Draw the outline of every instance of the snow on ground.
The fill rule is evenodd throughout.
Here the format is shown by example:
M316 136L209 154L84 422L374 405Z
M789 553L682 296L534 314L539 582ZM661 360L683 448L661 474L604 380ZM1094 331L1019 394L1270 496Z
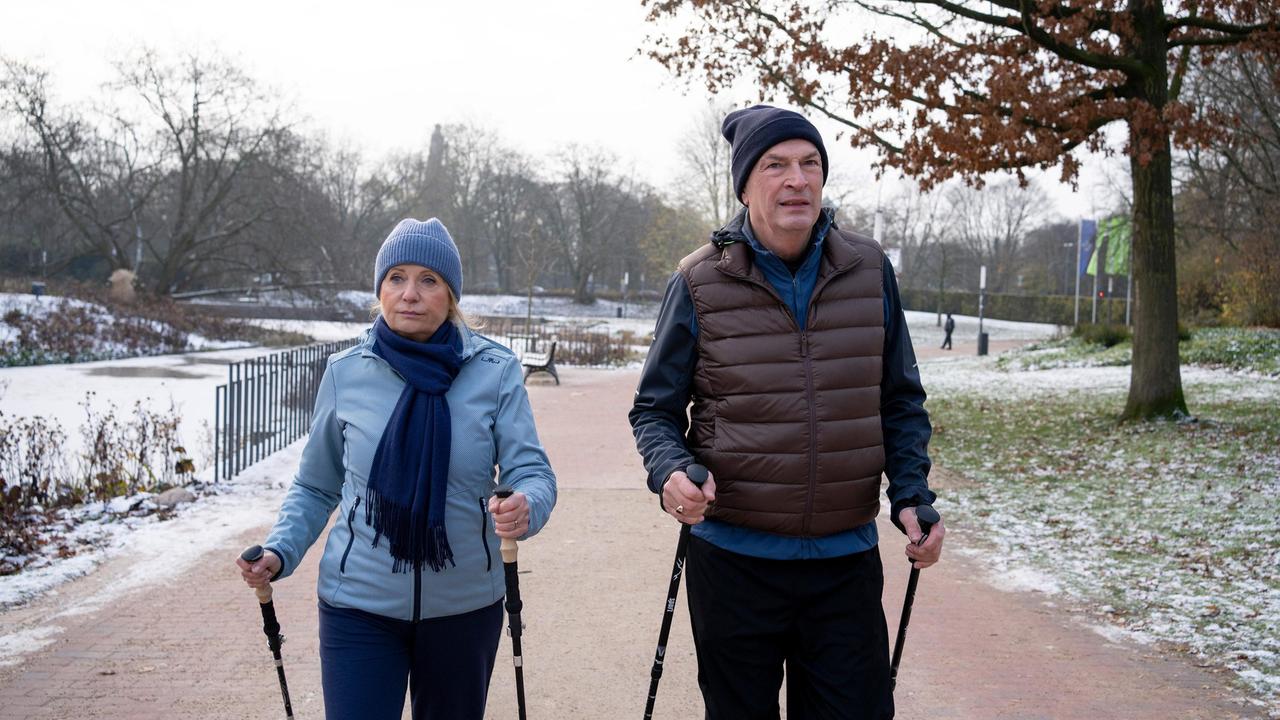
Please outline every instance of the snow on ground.
M977 523L975 554L988 569L988 583L1000 588L1066 596L1123 631L1094 630L1109 638L1123 636L1142 642L1169 641L1210 662L1230 668L1280 712L1280 638L1276 632L1280 609L1280 589L1276 587L1274 498L1280 490L1280 454L1258 434L1238 435L1232 414L1215 419L1227 404L1243 413L1264 413L1280 404L1280 379L1227 370L1185 366L1180 371L1192 411L1205 407L1206 422L1152 428L1094 429L1108 439L1100 447L1091 431L1055 436L1042 445L1014 447L997 432L976 431L961 435L970 445L953 439L942 462L969 475L976 485L940 497L958 523ZM1037 440L1030 428L1071 422L1067 415L1035 417L1027 411L1002 412L999 408L1042 407L1070 412L1083 424L1102 406L1122 407L1130 378L1129 367L1068 368L1026 371L999 370L993 357L953 356L921 361L921 378L934 402L992 403L982 414L1029 423L1010 430L1010 435ZM1266 415L1239 425L1248 428ZM980 417L960 414L980 425Z
M115 322L116 318L106 307L82 300L61 296L23 294L17 293L0 293L0 319L13 310L30 317L43 317L64 307L81 308L90 312L101 327ZM190 350L198 351L246 347L248 342L212 340L196 334L187 334L187 343ZM124 357L132 352L127 348L101 341L95 347L88 349L97 357ZM0 345L18 341L17 329L8 323L0 320ZM148 323L157 333L172 329L163 323L152 321Z
M0 406L10 416L40 416L57 420L67 432L70 452L78 452L81 441L79 429L85 418L83 404L87 393L92 393L92 404L99 411L112 402L124 414L130 413L135 400L142 400L154 410L167 410L171 403L181 419L181 437L198 464L198 471L208 466L214 416L214 397L216 385L227 383L227 364L270 353L275 349L258 347L67 364L0 368Z
M154 516L135 518L106 512L79 531L95 545L95 549L28 573L0 578L0 607L40 595L107 562L118 563L129 557L147 558L163 550L166 563L130 563L101 590L73 603L64 613L87 612L131 590L182 572L215 544L250 527L269 523L296 464L300 442L254 466L230 483L203 486L201 498L166 521ZM226 364L273 351L256 348L65 365L0 369L0 403L7 414L55 417L68 429L69 441L77 444L85 391L93 391L95 404L110 400L125 411L140 397L166 408L171 400L182 414L184 435L203 471L208 469L206 423L212 425L214 387L226 381ZM1128 367L1071 368L1036 371L1001 371L990 357L950 356L921 361L921 374L931 395L980 394L996 399L1030 401L1050 395L1077 393L1123 393L1129 382ZM534 317L584 322L618 332L628 330L640 336L652 331L657 304L628 305L626 319L616 319L617 303L599 302L587 309L562 298L537 298ZM1051 596L1063 592L1064 580L1054 569L1036 568L1021 560L1018 546L997 540L982 558L993 567L992 581L1013 591L1035 590ZM1182 371L1185 385L1219 400L1241 397L1280 400L1280 380L1265 381L1231 372L1186 366ZM55 622L37 627L0 628L0 663L20 662L21 656L55 640L60 629ZM322 323L303 321L258 321L271 327L301 332L325 341L351 338L368 326L363 323ZM524 296L474 296L464 298L463 307L470 315L525 315ZM1056 326L986 320L983 329L995 340L1038 339L1056 335ZM908 323L916 345L939 344L943 335L932 312L907 312ZM1161 613L1141 631L1127 636L1139 639L1195 632L1171 614ZM977 319L956 315L958 339L977 335ZM1170 607L1203 605L1205 598L1167 596ZM1256 687L1275 686L1276 678L1264 674L1250 682ZM1246 681L1257 670L1237 668ZM1274 588L1261 587L1258 593L1276 595ZM1080 567L1059 568L1076 575Z
M1008 371L997 369L995 356L983 357L959 355L945 358L930 358L920 364L922 379L929 393L982 394L993 399L1011 400L1046 395L1061 396L1083 391L1097 393L1126 392L1130 384L1131 367L1123 366L1055 368L1042 370ZM1203 401L1280 398L1280 384L1257 375L1195 366L1183 365L1181 371L1184 386L1196 385Z
M990 341L1011 340L1037 340L1050 338L1064 331L1059 326L1051 324L1000 320L985 318L982 323L982 331L988 334ZM918 347L940 346L945 335L936 313L907 310L905 314L913 344ZM961 339L977 341L979 322L976 316L953 315L956 325L953 335L953 340ZM941 319L945 323L945 313Z
M624 318L649 318L651 330L652 321L657 315L659 304L654 302L631 300L625 304L618 300L598 299L590 304L579 304L567 297L534 295L532 313L535 318L542 317L550 319L616 318L619 308L623 309ZM527 311L527 297L523 295L479 295L465 294L460 303L461 308L469 315L524 317Z
M251 467L232 481L204 487L198 502L180 506L170 520L160 520L157 515L135 518L105 514L98 520L83 523L76 534L92 540L96 548L33 572L0 577L0 608L37 597L110 561L116 564L110 582L101 583L101 589L70 601L47 621L34 626L15 628L6 626L0 613L0 666L20 663L24 656L54 642L63 629L56 619L93 612L137 589L167 581L185 572L212 548L248 530L271 523L296 468L304 441L300 440Z
M250 319L245 322L253 325L276 331L295 332L306 335L321 343L341 341L359 336L369 327L370 323L293 320L270 319Z

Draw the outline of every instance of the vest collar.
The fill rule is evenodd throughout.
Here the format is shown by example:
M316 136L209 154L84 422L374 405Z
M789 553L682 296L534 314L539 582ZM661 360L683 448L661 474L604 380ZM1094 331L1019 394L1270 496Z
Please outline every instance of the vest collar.
M729 223L711 235L711 242L721 250L721 258L716 266L718 270L732 277L752 279L762 283L767 283L762 272L754 265L753 242L744 231L747 220L747 209L743 208ZM864 258L842 236L835 222L835 209L824 206L814 227L815 241L821 245L822 257L819 269L820 278L843 272L859 264Z

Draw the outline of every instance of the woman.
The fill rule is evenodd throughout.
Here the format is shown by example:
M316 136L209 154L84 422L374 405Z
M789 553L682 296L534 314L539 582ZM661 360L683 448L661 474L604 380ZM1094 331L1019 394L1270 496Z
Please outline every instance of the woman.
M318 583L321 664L327 718L400 719L408 679L414 718L482 718L500 632L505 586L497 538L527 538L543 527L556 500L555 478L537 436L518 361L508 350L469 330L457 306L463 279L459 252L445 227L435 218L422 222L407 218L396 226L377 254L374 279L379 315L359 345L330 357L318 394L310 435L296 476L258 562L237 561L246 583L255 588L292 574L339 504L341 510L321 557ZM496 465L500 481L516 490L506 500L493 497Z

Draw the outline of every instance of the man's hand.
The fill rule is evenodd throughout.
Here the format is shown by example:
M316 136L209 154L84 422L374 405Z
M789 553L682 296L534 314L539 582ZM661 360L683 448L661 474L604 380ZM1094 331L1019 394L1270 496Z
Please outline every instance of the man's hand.
M916 516L915 507L907 507L900 510L899 519L905 530L910 541L906 548L906 556L913 561L913 567L920 569L926 568L938 562L941 554L945 533L944 522L941 520L930 528L927 540L922 545L918 544L923 534Z
M691 481L684 471L674 471L664 483L662 491L663 505L667 513L682 523L695 525L703 521L707 506L715 500L715 483L713 475L709 472L707 479L700 488Z

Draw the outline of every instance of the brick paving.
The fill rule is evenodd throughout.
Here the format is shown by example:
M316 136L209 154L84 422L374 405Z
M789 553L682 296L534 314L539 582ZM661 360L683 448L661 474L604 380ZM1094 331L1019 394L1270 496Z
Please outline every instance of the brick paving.
M677 530L645 490L624 417L637 374L565 369L562 388L531 380L530 389L543 438L561 480L560 503L545 533L521 546L522 592L526 605L526 678L531 718L610 718L641 713ZM212 549L176 579L139 590L88 614L64 612L107 586L133 562L164 562L164 557L118 558L35 603L0 614L0 636L46 626L61 628L49 644L0 671L0 718L242 719L284 717L254 598L241 583L231 560L242 547L262 539L265 526ZM1009 720L1123 718L1262 718L1265 714L1242 705L1226 674L1198 668L1187 658L1152 647L1110 642L1086 628L1081 615L1034 593L1005 593L985 584L981 554L958 552L970 544L963 528L950 528L944 562L923 574L898 686L899 717ZM314 586L318 547L294 577L276 586L276 605L286 635L285 664L297 718L321 718ZM687 617L680 603L656 715L665 718L701 717ZM898 532L883 524L887 613L893 630L907 572ZM489 719L516 717L509 647L504 639L490 695Z

